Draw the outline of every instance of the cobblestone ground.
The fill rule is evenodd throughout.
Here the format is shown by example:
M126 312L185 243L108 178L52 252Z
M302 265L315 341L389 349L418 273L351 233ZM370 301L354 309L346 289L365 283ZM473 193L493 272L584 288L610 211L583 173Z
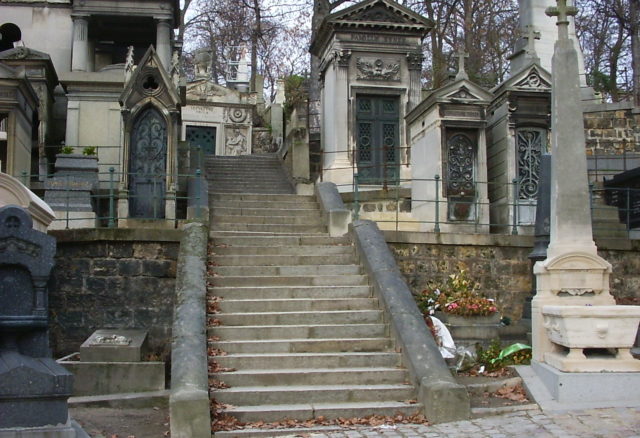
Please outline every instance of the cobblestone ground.
M632 408L611 408L574 411L562 413L544 413L539 410L522 411L502 415L430 426L416 425L402 425L352 429L332 432L304 434L307 438L323 438L327 437L354 438L380 437L399 438L460 438L464 437L483 438L504 438L519 437L542 438L595 438L599 437L614 438L640 438L640 409Z

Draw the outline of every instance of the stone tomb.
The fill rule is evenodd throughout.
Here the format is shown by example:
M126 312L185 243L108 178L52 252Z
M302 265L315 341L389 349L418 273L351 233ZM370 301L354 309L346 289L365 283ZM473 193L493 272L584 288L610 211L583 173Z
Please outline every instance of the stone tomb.
M407 123L409 127L411 150L412 217L422 222L422 231L463 232L480 233L489 231L489 215L485 129L485 113L493 95L469 80L464 68L464 58L467 54L461 53L458 74L454 81L434 91L407 115Z
M77 436L87 436L79 429L75 429L69 417L67 399L72 394L73 376L51 358L48 340L48 303L47 284L54 262L56 243L54 238L33 229L33 222L27 211L15 205L0 207L0 437L43 436L73 438Z
M74 396L91 396L111 394L151 392L164 390L165 384L165 368L163 362L153 361L143 361L148 354L147 331L139 329L101 329L94 332L80 347L80 361L60 361L60 364L75 375Z

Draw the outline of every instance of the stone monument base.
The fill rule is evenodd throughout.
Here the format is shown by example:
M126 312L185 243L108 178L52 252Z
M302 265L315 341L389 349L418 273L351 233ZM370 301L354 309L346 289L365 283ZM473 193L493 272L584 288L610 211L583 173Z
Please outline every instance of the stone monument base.
M0 438L91 438L76 422L69 419L66 424L62 425L37 427L31 428L22 428L0 429Z
M608 372L583 372L575 373L563 372L547 364L532 360L531 366L517 366L516 370L523 380L528 392L540 406L544 410L580 409L614 407L640 407L640 393L632 389L640 387L640 372L622 372L618 373Z
M629 349L618 349L617 355L605 356L593 356L585 357L581 352L576 354L572 352L566 354L559 352L547 352L544 356L546 363L556 368L560 371L577 373L584 372L588 373L609 372L640 372L640 360L634 359Z
M56 219L49 225L49 230L58 230L84 228L96 228L96 214L92 211L65 211L55 210Z

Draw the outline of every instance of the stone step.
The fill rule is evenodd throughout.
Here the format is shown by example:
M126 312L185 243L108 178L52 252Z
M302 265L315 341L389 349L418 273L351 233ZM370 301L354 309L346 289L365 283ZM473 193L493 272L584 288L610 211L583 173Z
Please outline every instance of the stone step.
M310 233L324 233L327 231L325 225L291 225L269 224L255 224L233 223L212 223L210 227L210 231L233 231L266 232L285 233L292 234L297 233L301 234Z
M393 344L389 338L385 337L377 338L346 338L324 339L280 339L217 341L210 344L212 346L228 353L243 353L247 354L264 353L316 352L335 352L346 351L355 352L360 351L364 352L381 351L386 351L393 347Z
M280 299L291 298L295 299L308 298L366 298L371 296L371 288L367 285L360 286L313 286L291 287L217 287L209 288L209 292L213 295L221 297L225 299L239 300L246 299Z
M304 202L298 203L294 201L283 201L266 203L261 201L249 201L251 200L244 201L240 200L228 201L222 201L218 203L210 198L209 204L214 210L218 206L224 206L225 208L248 209L272 208L298 210L305 210L309 213L315 213L320 214L317 204Z
M228 266L284 266L321 265L329 265L333 264L346 265L355 263L356 258L354 254L334 254L330 255L257 255L253 256L249 255L210 255L210 259L217 267Z
M209 256L215 258L218 263L222 264L223 258L242 258L249 256L265 260L264 265L268 265L267 261L274 257L283 257L283 261L287 257L309 257L314 256L321 257L330 256L334 257L338 256L355 255L353 248L350 246L332 246L324 245L320 246L308 245L301 246L218 246L210 249Z
M368 285L368 278L364 275L327 275L307 276L303 275L299 276L256 276L244 275L242 276L235 276L216 277L212 278L213 286L227 287L230 286L249 287L262 286L341 286L364 285Z
M347 310L367 310L378 309L378 303L377 299L371 298L340 298L322 299L314 298L312 299L275 299L265 300L261 299L247 300L235 300L225 299L219 302L219 311L225 313L247 313L270 312L318 311Z
M208 179L208 185L212 192L217 193L221 189L242 189L247 193L252 193L252 189L259 189L260 191L254 193L263 193L263 189L286 189L290 191L281 194L293 194L292 186L288 183L274 178L262 178L250 179L244 178L241 180L234 181L228 180ZM269 195L269 192L264 193Z
M215 223L251 224L304 225L311 226L323 226L324 222L323 218L316 214L308 214L303 216L299 215L281 216L276 216L226 215L220 215L219 212L214 210L210 217L211 221Z
M223 207L224 204L213 204L212 214L216 216L253 216L300 217L317 217L319 211L316 204L309 204L309 208L286 209L280 208L253 208L231 208Z
M337 352L289 353L241 354L229 354L222 356L210 357L208 361L216 361L220 366L235 369L257 369L264 368L268 369L287 368L355 368L368 366L379 367L397 367L400 363L400 354L395 352L383 351L379 352Z
M304 276L327 275L356 275L361 273L361 269L360 265L328 265L311 265L277 266L258 266L254 265L242 266L214 266L211 268L215 274L225 277L229 276L232 277L245 275L258 276Z
M345 418L366 417L372 415L387 415L401 414L409 416L422 411L422 405L400 402L386 401L381 402L339 403L326 403L283 405L233 406L226 410L226 414L233 416L241 422L254 422L259 421L270 422L279 421L285 418L300 421L321 417L331 419L340 417ZM215 397L215 393L211 394Z
M217 336L224 341L249 340L271 340L284 339L288 337L299 339L312 339L329 338L339 336L342 338L366 338L370 337L379 338L386 336L388 333L388 326L385 324L352 324L350 325L299 325L277 326L221 326L211 327L207 330L208 336Z
M407 378L407 371L399 368L386 368L364 367L362 368L354 368L284 369L269 369L239 370L231 372L224 372L213 374L218 379L231 387L248 386L311 385L331 384L336 385L361 385L394 384L403 383Z
M284 186L276 187L271 186L267 187L262 185L250 186L221 185L219 186L214 186L217 193L237 194L242 193L249 191L254 193L275 194L287 194L292 193L292 188Z
M213 240L213 249L217 246L227 247L250 246L267 246L271 247L284 246L301 246L326 245L348 247L354 248L349 236L337 237L330 237L326 234L322 235L277 236L249 236L209 233Z
M394 400L399 401L406 401L415 398L414 389L411 385L397 384L376 384L374 385L298 385L276 386L241 386L217 390L213 393L216 401L236 406L240 405L251 406L275 404L295 404L303 402L310 403L328 403L384 401Z
M237 195L221 194L210 191L210 199L217 201L259 201L263 203L268 202L289 202L299 204L312 204L317 206L317 202L315 196L309 195L285 194L273 194L275 195L245 193Z
M224 313L220 313L209 316L219 320L223 326L244 326L267 325L301 325L305 324L314 325L351 324L368 324L383 323L383 312L379 310L349 310L347 311L334 311L318 312L314 311L308 312L301 311L293 312L269 312L235 313L230 314Z

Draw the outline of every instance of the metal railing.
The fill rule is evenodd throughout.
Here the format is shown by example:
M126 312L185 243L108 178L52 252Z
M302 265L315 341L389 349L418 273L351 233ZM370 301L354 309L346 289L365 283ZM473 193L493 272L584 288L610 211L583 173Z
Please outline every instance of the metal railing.
M75 228L74 222L95 221L95 227L117 228L119 219L136 219L140 220L174 222L181 219L187 219L187 209L193 212L189 219L203 219L208 201L206 194L206 183L200 169L196 169L195 173L177 174L154 174L126 173L129 183L143 179L142 183L147 185L145 193L137 193L129 189L125 194L120 193L120 183L125 175L116 171L115 167L110 167L108 172L95 172L89 177L80 173L48 174L43 186L34 191L57 212L58 216L54 221L58 223L57 228ZM150 207L122 217L118 215L118 201L127 198L130 210L138 201L142 201ZM188 186L175 192L168 192L166 185L168 179L175 181L181 178L186 179ZM16 178L27 186L35 176L22 171ZM175 217L164 217L167 202L175 204Z
M335 181L346 202L353 211L354 218L373 218L384 228L398 231L411 229L436 232L472 232L502 234L532 234L534 230L536 199L522 193L519 182L516 178L509 182L471 181L473 188L467 195L451 192L452 182L468 185L469 181L450 181L436 173L430 178L401 178L402 173L409 173L410 151L406 148L397 148L395 161L374 165L358 163L358 150L323 151L322 162L332 161L330 157L340 155L347 157L350 165L323 167L320 179ZM632 229L640 226L640 189L624 187L603 189L600 184L590 184L590 192L594 234L612 238L629 238ZM615 156L589 156L589 181L601 181L603 177L619 173L640 166L640 153L628 153ZM371 174L370 170L375 170L378 177L363 181L363 173ZM387 148L373 149L371 153L387 153ZM603 193L624 193L613 198ZM467 216L454 214L456 209L463 212L468 212ZM370 204L371 212L364 211L365 204ZM410 209L401 210L400 205L411 205ZM350 173L350 181L341 183L345 178ZM384 205L382 215L379 210L380 204ZM616 209L619 221L614 220ZM618 200L627 197L626 203ZM428 193L429 195L416 195L416 193ZM638 224L633 218L638 215ZM416 191L416 185L422 188Z

